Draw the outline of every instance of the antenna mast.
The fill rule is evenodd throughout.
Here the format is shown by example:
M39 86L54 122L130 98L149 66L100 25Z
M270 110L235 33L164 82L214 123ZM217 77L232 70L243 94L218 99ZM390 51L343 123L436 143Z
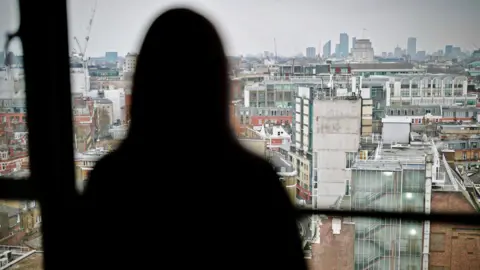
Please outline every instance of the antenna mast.
M277 64L277 51L276 40L274 37L274 44L275 58L275 64Z
M365 39L365 31L367 31L366 27L365 29L364 27L362 30L362 39Z

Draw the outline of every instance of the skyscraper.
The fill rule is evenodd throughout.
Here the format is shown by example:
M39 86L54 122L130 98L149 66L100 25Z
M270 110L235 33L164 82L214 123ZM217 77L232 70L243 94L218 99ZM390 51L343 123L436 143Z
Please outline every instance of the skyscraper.
M413 37L409 37L407 43L407 55L408 55L412 58L414 58L416 55L416 45L417 39Z
M356 41L356 37L352 37L352 44L351 48L354 49L355 47Z
M397 59L398 58L402 57L402 50L397 44L397 47L395 47L394 51L394 55Z
M340 36L339 52L341 57L347 57L349 54L349 38L348 34L344 33L341 33Z
M453 51L453 45L446 45L445 48L445 56L447 56L447 57L451 55Z
M306 57L309 58L315 58L316 56L316 51L315 47L307 47L306 50Z
M331 55L331 40L330 40L324 44L323 49L323 57L326 58L330 57Z

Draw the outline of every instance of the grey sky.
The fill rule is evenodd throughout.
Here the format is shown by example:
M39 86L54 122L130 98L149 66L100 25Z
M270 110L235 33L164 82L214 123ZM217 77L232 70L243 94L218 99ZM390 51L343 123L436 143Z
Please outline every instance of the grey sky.
M449 44L460 46L465 49L472 50L474 44L480 47L480 34L478 30L480 23L480 0L344 0L340 1L308 0L191 0L187 1L161 0L98 0L97 11L92 29L87 55L92 56L101 56L106 51L117 51L122 55L130 51L136 51L151 20L161 11L174 4L192 5L206 14L216 22L223 37L229 54L259 53L265 50L274 51L273 39L276 38L278 54L290 55L305 51L305 47L312 46L317 48L330 39L334 45L339 42L339 33L344 32L349 33L350 39L354 36L361 37L363 28L367 29L364 36L371 39L376 53L391 51L398 44L402 47L406 47L407 37L417 37L417 50L435 51ZM72 44L74 35L83 38L86 33L86 29L95 0L69 0L70 21L70 32ZM11 18L10 9L4 7L14 0L0 0L0 34L5 25L5 17Z

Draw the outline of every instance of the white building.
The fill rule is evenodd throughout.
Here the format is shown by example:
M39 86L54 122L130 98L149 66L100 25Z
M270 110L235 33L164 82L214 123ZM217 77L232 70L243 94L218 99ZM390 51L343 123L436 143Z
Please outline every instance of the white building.
M136 68L136 66L138 54L128 53L125 57L125 62L123 66L123 72L125 73L134 72Z
M476 94L467 94L468 81L467 77L463 76L454 77L447 75L427 75L413 76L392 77L386 84L386 106L397 105L427 105L431 104L452 105L460 104L476 106Z
M361 112L362 102L360 98L348 97L330 97L327 99L315 99L313 106L313 144L312 148L313 154L313 182L312 203L313 208L328 208L334 206L345 194L351 180L351 172L349 169L353 164L359 148L361 129Z
M122 88L113 88L113 86L109 86L109 89L102 89L103 93L103 97L107 99L112 101L112 114L111 116L112 122L116 122L118 118L122 123L125 119L125 90ZM99 94L99 90L93 90L88 93L88 96L96 98L96 97L100 97Z
M352 52L353 60L356 62L373 62L374 60L374 52L371 41L368 39L357 39L355 43L353 49L352 47Z
M85 72L89 72L82 67L78 67L80 68L74 67L76 68L70 68L71 80L71 91L72 95L84 95L89 92L90 88L90 76Z

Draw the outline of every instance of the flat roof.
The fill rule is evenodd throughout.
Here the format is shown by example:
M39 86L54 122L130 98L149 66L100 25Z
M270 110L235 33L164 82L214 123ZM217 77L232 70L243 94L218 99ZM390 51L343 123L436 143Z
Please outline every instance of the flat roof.
M410 117L402 116L387 116L389 117L382 118L382 123L411 123L411 119Z

